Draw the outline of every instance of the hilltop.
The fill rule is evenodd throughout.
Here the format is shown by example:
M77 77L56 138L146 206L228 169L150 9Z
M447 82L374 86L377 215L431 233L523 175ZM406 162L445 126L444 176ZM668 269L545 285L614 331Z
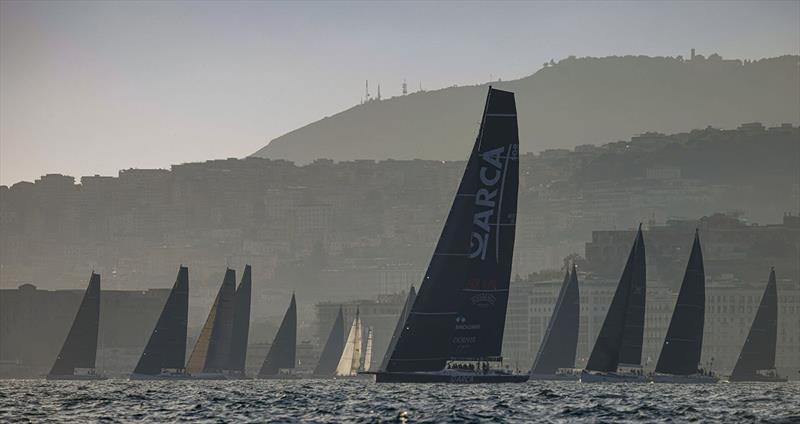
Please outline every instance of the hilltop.
M600 144L629 138L631 134L653 131L668 133L683 131L688 128L733 127L742 122L789 123L798 124L800 120L800 56L784 56L753 61L726 60L715 54L705 58L699 55L686 61L682 58L634 56L597 58L568 58L544 67L532 75L518 80L498 82L491 85L516 92L522 152L554 148L569 148L584 144ZM286 159L300 163L307 163L317 158L340 160L365 159L464 159L479 124L487 84L474 86L453 87L364 103L300 128L275 139L252 156Z

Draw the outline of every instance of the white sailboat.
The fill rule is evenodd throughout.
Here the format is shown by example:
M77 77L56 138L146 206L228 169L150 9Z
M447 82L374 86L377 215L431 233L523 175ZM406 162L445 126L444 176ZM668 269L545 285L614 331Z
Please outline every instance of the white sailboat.
M351 326L350 331L346 340L344 350L337 366L335 376L338 377L352 377L356 376L361 366L362 332L362 326L358 310L356 316Z

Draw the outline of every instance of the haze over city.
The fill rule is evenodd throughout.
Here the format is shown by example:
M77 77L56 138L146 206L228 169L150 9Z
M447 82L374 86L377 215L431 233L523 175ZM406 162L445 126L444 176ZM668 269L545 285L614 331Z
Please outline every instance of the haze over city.
M754 59L800 53L800 4L794 1L758 2L528 2L459 3L355 2L31 2L4 1L0 6L0 184L8 185L49 173L115 175L122 168L163 168L188 161L247 156L282 134L355 105L363 98L365 79L370 81L373 97L379 83L384 98L399 95L404 78L410 91L485 83L491 79L509 80L528 76L552 59L557 61L571 55L600 57L614 55L687 56L690 48L735 59ZM585 140L596 144L617 140Z

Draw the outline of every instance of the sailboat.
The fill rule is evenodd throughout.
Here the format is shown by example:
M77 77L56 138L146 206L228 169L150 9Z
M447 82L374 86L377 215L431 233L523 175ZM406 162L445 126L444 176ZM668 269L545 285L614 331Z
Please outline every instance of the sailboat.
M776 279L774 268L770 272L769 279L748 335L738 359L728 380L732 382L752 381L761 382L787 382L786 378L779 376L775 368L777 336L778 309Z
M234 299L236 290L235 271L227 268L224 278L205 323L197 340L185 368L194 378L203 379L226 379L225 370L229 365L233 325Z
M438 242L418 293L385 369L376 373L376 382L459 383L520 382L528 380L528 374L515 374L502 366L501 348L505 324L515 232L518 184L518 132L514 94L489 87L479 132Z
M400 315L388 347L384 355L384 357L379 367L379 371L386 371L387 366L404 326L416 298L416 292L413 286L410 287L409 293Z
M144 350L133 372L130 376L130 380L161 379L188 379L192 377L185 371L185 358L187 335L188 309L188 293L189 287L188 268L181 266L175 283L172 288L154 329Z
M246 361L248 344L251 306L251 292L252 288L251 265L246 265L239 285L234 296L234 303L233 320L229 361L227 368L228 378L244 378L246 375Z
M702 252L698 233L696 229L692 248L676 304L655 370L651 377L652 382L679 383L716 383L719 379L709 371L700 368L704 325L705 307L705 277Z
M95 368L98 339L100 300L100 275L92 272L90 278L89 284L85 292L67 337L47 377L48 380L96 380L105 379L105 377L97 373Z
M335 372L335 378L351 377L355 377L360 369L362 364L361 360L362 342L362 324L359 311L357 309L355 318L352 324L347 338L345 344L344 349L338 363Z
M331 377L335 374L338 363L344 349L345 342L343 310L340 305L338 313L323 349L318 364L313 373L314 376L321 377Z
M295 296L293 293L289 306L267 355L258 374L257 378L264 379L295 379L300 377L293 373L296 364L297 312Z
M640 364L643 338L646 288L646 269L644 240L640 224L621 277L585 369L581 373L581 382L644 382L645 378Z
M579 380L579 373L575 371L574 366L577 349L580 309L579 291L576 266L573 264L571 271L567 271L544 337L531 370L531 379L542 380Z

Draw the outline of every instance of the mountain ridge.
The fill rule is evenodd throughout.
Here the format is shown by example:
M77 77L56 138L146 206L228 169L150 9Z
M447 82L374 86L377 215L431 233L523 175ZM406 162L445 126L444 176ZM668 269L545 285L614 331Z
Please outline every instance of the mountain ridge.
M583 144L596 144L626 139L635 134L651 131L671 133L709 126L732 127L743 122L800 123L800 56L788 55L754 61L726 60L713 53L709 58L698 55L689 60L678 57L621 56L576 58L571 56L520 79L491 83L495 87L516 92L522 152L574 147ZM426 91L360 104L292 131L273 140L252 156L307 163L318 158L341 160L368 159L416 159L456 160L464 158L476 133L488 83Z

